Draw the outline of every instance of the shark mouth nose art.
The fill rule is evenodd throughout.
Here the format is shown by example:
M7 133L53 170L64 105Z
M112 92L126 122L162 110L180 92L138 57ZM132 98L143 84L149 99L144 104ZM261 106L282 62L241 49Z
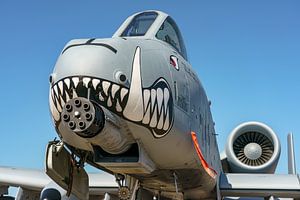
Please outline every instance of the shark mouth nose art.
M143 126L151 130L153 136L159 138L165 136L169 132L172 127L174 118L173 113L173 100L170 87L167 81L163 78L158 79L149 87L143 88L142 84L141 69L141 51L140 47L137 47L133 59L131 79L129 88L123 85L100 78L87 76L72 76L64 78L59 81L52 86L50 96L50 109L53 117L57 125L61 120L61 115L64 105L71 99L78 97L84 97L99 104L114 113L130 121Z

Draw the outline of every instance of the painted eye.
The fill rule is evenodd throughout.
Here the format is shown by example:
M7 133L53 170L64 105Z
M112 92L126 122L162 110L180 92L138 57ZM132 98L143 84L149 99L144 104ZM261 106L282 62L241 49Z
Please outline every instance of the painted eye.
M115 76L119 83L124 84L127 82L127 77L123 72L119 71L117 72L116 72Z
M54 83L56 75L54 74L56 73L51 73L49 76L49 83L52 84Z
M127 77L123 74L122 73L119 77L119 78L121 82L125 82L127 79Z
M50 74L49 79L49 83L52 84L53 82L53 74Z

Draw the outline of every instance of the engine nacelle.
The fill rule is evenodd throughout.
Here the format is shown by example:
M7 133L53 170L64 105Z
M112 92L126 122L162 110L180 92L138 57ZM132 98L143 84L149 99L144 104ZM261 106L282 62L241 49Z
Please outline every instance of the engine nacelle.
M279 140L277 136L273 130L268 126L262 123L258 122L247 122L241 124L234 129L231 133L228 138L226 147L225 151L227 159L228 164L231 172L236 173L274 173L280 156L281 149Z

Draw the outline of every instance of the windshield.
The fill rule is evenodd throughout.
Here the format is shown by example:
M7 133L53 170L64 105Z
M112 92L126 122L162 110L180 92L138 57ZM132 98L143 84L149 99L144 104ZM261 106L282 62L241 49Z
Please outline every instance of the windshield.
M144 36L156 18L158 14L155 12L145 12L138 15L136 15L124 31L121 36L123 37L134 36Z

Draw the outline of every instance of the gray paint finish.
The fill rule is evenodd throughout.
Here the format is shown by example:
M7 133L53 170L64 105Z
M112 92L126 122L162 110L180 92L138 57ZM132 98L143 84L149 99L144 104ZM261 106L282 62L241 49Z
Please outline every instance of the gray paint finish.
M163 199L220 199L221 195L242 197L246 196L265 197L272 195L283 197L299 197L299 176L293 175L254 174L252 172L274 173L280 153L280 144L275 133L266 125L256 122L243 123L235 129L229 137L226 152L222 158L222 166L217 144L210 104L205 91L197 75L188 61L181 56L173 42L166 34L162 40L156 39L156 34L169 15L159 11L150 11L157 12L158 16L144 36L120 37L123 32L134 17L143 12L132 15L121 25L112 38L98 39L76 39L69 42L62 51L51 75L49 100L52 117L59 137L73 153L81 156L88 155L87 161L94 166L114 174L120 173L126 176L128 186L132 185L132 181L139 180L139 186L148 191L146 200L152 199L150 194L161 194ZM49 188L54 188L65 196L65 191L45 175L42 171L10 168L0 168L0 185L20 186L29 190L44 191ZM100 120L102 127L88 136L82 129L79 135L70 124L65 114L75 113L79 125L84 108L76 105L75 101L80 99L94 108L86 111L99 118L89 123L96 127ZM117 185L112 175L89 174L89 186L90 194L101 197L107 191L106 200L112 194L116 194ZM68 112L67 103L73 103L74 112ZM242 172L251 174L223 174L223 172ZM95 129L88 127L90 132Z
M292 198L300 198L300 180L298 175L291 175L269 174L221 174L220 179L219 185L221 192L223 196L251 197L266 197L270 196Z

